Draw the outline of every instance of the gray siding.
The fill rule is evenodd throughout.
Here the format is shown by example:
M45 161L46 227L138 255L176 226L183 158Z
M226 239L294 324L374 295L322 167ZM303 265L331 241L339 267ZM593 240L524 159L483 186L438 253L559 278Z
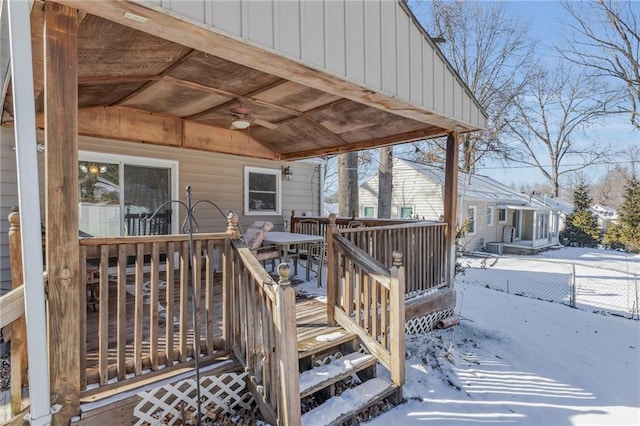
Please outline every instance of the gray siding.
M295 0L279 1L245 0L212 1L208 0L163 0L143 1L139 3L164 9L200 24L208 25L215 31L260 47L359 84L378 92L382 92L424 109L481 127L486 125L480 108L453 69L431 40L427 37L401 1L385 0Z
M282 216L245 216L243 212L244 194L244 166L250 166L274 169L280 169L285 163L198 151L87 137L80 136L79 141L79 150L110 154L178 161L178 198L185 202L185 186L191 184L194 201L205 199L215 202L223 211L232 210L240 216L240 225L245 228L257 220L267 220L273 222L276 229L283 229L284 221L289 219L292 210L299 212L308 212L314 215L320 214L320 188L318 164L308 161L286 163L292 169L293 180L282 180ZM3 289L9 289L11 285L8 245L8 224L7 217L13 206L18 204L17 193L15 152L10 149L14 144L13 129L1 128L0 153L1 168L0 187L2 194L0 208L0 267L1 277L0 284ZM203 204L197 208L196 218L201 232L217 232L226 230L226 221L214 208L207 204ZM44 189L41 183L41 205L44 210ZM184 218L184 212L180 211L179 224ZM44 155L40 154L39 161L44 162ZM42 176L45 167L40 167Z

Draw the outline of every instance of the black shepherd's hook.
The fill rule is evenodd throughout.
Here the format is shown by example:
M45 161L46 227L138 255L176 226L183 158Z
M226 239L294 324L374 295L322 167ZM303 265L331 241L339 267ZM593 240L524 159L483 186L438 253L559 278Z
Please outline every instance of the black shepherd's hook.
M200 348L200 331L197 326L195 298L196 274L193 273L193 267L192 263L194 256L193 234L199 231L199 227L194 217L195 209L199 204L204 203L211 205L223 216L228 220L233 217L233 212L229 211L225 214L215 203L209 200L199 200L192 204L191 197L191 185L186 186L186 203L179 200L170 200L163 203L149 216L146 214L139 215L142 221L150 222L166 205L177 204L184 207L186 211L186 216L182 226L182 232L189 234L189 265L192 272L192 286L191 291L193 319L194 341L194 366L196 374L197 406L197 424L201 426L201 418L202 414L201 405L200 378L199 366Z

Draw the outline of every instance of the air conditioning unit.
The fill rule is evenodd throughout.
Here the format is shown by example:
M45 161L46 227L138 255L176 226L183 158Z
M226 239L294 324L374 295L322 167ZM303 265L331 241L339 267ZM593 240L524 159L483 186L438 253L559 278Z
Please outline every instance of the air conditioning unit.
M503 229L503 242L510 243L514 241L515 235L515 228L510 226L505 226Z
M503 244L499 242L490 242L486 243L486 251L493 254L502 255L503 253Z

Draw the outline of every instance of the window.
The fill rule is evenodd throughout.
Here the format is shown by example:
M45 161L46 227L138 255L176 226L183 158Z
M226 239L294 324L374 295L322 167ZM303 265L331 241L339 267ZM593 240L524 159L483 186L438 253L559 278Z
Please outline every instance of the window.
M547 239L549 235L548 230L549 232L549 214L539 214L537 217L536 239Z
M506 222L506 209L502 208L498 209L498 219L500 223L502 223Z
M468 234L475 234L476 232L476 210L477 210L475 206L470 206L468 209L468 227L467 225Z
M162 204L175 197L177 162L88 152L79 152L79 226L81 231L96 236L116 236L137 234L136 230L128 229L127 215L151 214L162 206L157 215L164 215L167 226L161 232L172 232L172 206Z
M245 167L244 184L244 209L246 215L280 215L281 206L281 173L280 169L269 169L250 167Z
M408 219L412 218L413 214L413 209L412 207L404 206L399 208L399 215L401 219Z
M375 218L375 208L370 206L366 206L364 207L363 208L363 217L371 218Z
M486 212L487 216L487 220L486 222L487 226L493 226L494 207L492 206L487 206L487 210Z

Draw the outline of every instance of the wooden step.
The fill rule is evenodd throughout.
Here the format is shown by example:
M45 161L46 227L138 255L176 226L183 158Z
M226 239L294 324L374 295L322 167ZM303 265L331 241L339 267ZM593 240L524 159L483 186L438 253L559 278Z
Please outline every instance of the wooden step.
M305 371L300 376L300 388L301 398L308 396L332 384L342 380L357 372L375 365L377 361L372 355L355 352L332 361L328 364Z
M307 426L323 426L339 424L347 420L368 407L380 401L396 392L398 388L388 381L380 378L374 378L356 387L347 390L339 396L335 396L326 401L321 405L306 413L302 417L302 425Z
M330 349L355 339L356 335L345 330L340 327L332 327L322 334L313 336L298 342L298 355L299 359L307 357Z

